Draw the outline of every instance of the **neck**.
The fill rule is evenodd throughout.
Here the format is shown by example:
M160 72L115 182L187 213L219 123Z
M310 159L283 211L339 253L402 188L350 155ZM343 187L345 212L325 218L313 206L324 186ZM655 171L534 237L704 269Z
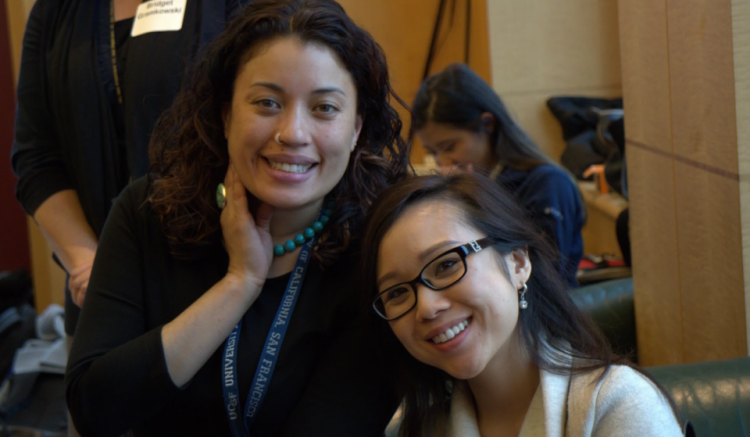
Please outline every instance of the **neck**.
M270 225L270 231L274 245L277 244L282 244L288 240L292 240L297 235L302 233L306 228L311 227L321 210L323 205L323 199L296 209L284 210L275 209L273 215Z
M292 210L283 210L275 209L273 215L270 225L270 230L273 245L282 244L289 240L293 240L295 236L303 232L305 228L311 227L318 215L323 205L323 199L299 208ZM268 277L273 278L290 272L293 268L301 249L299 246L296 250L279 257L274 256L269 271Z
M506 429L513 428L519 433L529 406L539 384L539 370L519 343L518 338L514 332L513 339L490 362L482 372L468 382L476 403L478 421L481 428L495 428L501 425Z

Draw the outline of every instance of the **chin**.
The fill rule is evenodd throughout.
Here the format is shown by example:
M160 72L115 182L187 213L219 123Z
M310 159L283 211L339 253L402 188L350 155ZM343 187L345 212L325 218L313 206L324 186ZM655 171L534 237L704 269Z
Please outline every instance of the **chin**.
M439 368L454 378L461 380L469 380L479 375L483 371L485 366L475 361L467 362L459 359L458 362L426 363L430 365Z

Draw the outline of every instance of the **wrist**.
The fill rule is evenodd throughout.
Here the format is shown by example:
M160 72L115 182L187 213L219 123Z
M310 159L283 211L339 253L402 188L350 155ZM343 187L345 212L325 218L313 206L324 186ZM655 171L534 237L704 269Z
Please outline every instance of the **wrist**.
M231 270L229 270L223 279L229 287L231 289L240 291L244 294L251 297L253 302L263 287L265 282L265 278L259 279L247 274L235 272Z
M89 269L92 267L96 253L95 247L94 249L85 248L81 248L73 253L70 253L68 257L70 260L71 265L66 267L70 275L73 275Z

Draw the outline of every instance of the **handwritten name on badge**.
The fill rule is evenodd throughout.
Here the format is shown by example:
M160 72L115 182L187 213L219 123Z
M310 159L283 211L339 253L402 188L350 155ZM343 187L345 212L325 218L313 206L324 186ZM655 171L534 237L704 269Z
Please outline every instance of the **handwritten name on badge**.
M151 0L140 4L137 9L131 35L133 37L152 32L177 31L182 28L186 4L187 0Z

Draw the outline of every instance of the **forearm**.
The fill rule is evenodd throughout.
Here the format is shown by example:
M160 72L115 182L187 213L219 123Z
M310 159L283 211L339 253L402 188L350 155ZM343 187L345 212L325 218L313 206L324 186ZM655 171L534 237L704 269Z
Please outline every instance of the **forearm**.
M40 205L36 211L34 217L47 241L65 269L70 273L80 267L92 263L96 252L98 241L94 231L88 223L75 190L68 189L55 193Z
M179 387L183 386L192 378L230 334L232 330L255 300L262 289L262 284L247 283L228 275L208 290L205 294L171 322L164 326L161 333L168 372L174 384Z

